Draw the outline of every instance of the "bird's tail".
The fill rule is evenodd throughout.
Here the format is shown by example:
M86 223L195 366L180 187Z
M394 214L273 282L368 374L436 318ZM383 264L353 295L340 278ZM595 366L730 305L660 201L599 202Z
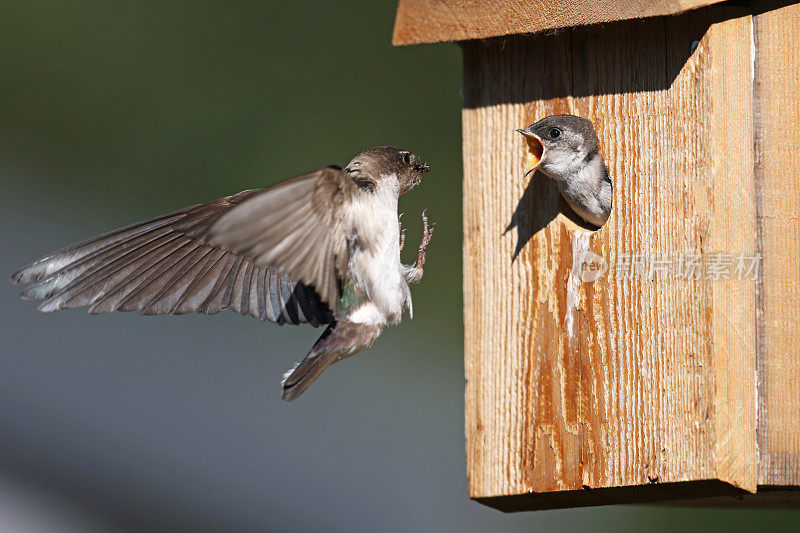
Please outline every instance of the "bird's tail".
M282 400L291 401L299 396L321 375L324 370L337 361L355 354L371 345L380 334L381 328L377 326L358 324L347 321L331 323L316 342L304 359L284 374L282 385Z

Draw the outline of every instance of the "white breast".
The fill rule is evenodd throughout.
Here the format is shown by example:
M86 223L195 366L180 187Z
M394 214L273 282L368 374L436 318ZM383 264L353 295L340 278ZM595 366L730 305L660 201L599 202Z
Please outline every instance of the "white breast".
M374 193L361 195L353 203L351 225L357 238L357 245L351 246L349 266L355 282L365 290L368 300L350 315L350 321L375 325L397 324L401 319L403 308L410 299L410 292L401 271L397 206L397 177L383 177Z

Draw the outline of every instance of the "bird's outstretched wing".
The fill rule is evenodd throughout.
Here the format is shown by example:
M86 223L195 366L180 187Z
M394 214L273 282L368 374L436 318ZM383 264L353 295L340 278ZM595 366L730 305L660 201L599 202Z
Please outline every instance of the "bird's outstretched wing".
M265 197L275 197L288 204L301 201L292 195L305 193L295 190L295 180L267 189L249 190L130 226L58 251L27 266L12 276L12 282L32 284L21 295L25 300L44 300L38 310L45 312L88 306L90 313L140 310L144 315L199 313L214 314L225 308L277 323L309 323L315 326L332 321L332 313L311 284L305 284L265 263L256 264L251 256L211 243L209 230L220 219L244 204ZM289 213L284 213L285 221L295 218Z
M345 208L350 202L357 186L337 167L328 167L319 171L296 178L249 200L226 213L211 229L211 242L224 248L252 258L256 266L270 265L291 278L314 288L324 302L333 310L339 301L341 289L339 280L344 278L348 257L347 233L343 230Z

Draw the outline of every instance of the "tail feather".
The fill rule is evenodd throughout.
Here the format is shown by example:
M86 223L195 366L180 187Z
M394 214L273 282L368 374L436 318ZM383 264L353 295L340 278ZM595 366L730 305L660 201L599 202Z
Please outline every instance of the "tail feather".
M313 346L304 359L284 374L282 382L282 400L291 401L298 397L331 365L339 360L350 356L370 346L380 334L382 328L370 325L358 324L347 321L331 323Z

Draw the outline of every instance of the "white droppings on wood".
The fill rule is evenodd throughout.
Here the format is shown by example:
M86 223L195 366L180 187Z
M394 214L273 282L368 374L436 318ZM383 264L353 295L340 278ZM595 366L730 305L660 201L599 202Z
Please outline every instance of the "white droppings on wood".
M576 231L572 236L572 267L569 275L567 279L566 293L567 297L567 306L564 320L569 339L572 340L574 333L574 314L580 304L580 296L581 270L585 254L589 249L592 232L586 232Z

